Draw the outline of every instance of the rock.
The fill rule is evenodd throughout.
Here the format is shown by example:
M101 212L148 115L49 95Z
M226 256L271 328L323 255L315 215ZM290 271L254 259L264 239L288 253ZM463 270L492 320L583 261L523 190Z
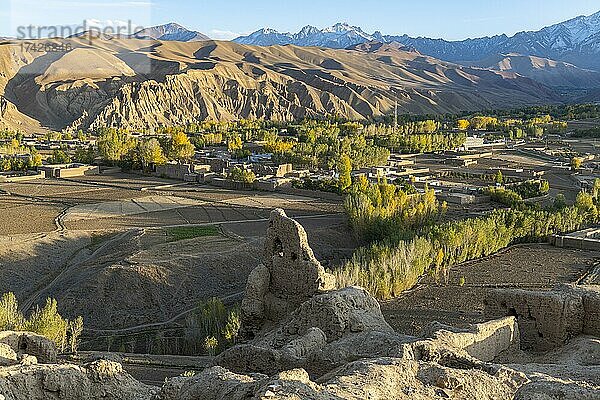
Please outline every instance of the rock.
M27 354L35 356L40 363L55 363L57 358L57 349L55 343L43 336L28 332L21 332L5 331L0 333L0 344L3 343L12 348L18 355Z
M268 374L272 374L288 369L318 364L317 359L330 364L332 359L336 360L336 366L346 361L342 356L351 354L334 350L336 345L327 345L342 339L348 339L366 332L378 332L384 335L373 337L385 339L385 334L395 335L392 328L386 323L377 301L362 288L346 288L346 289L318 294L302 304L283 321L267 330L263 327L258 335L250 342L236 346L220 355L217 360L218 364L240 373L252 371ZM367 346L372 349L383 344L371 342L367 343L356 341L357 348ZM397 342L403 342L406 337L399 335ZM330 355L328 351L336 352Z
M202 372L190 378L181 377L170 380L162 389L155 400L208 400L212 399L243 400L249 399L257 390L258 384L268 378L257 374L249 376L234 374L221 367L213 367Z
M282 351L291 357L299 359L305 359L322 350L327 343L327 338L325 334L321 329L312 327L308 330L306 334L298 339L293 340L282 348Z
M18 363L18 358L17 354L9 345L2 343L0 343L0 367L2 366L6 366L13 365L17 363Z
M590 385L585 383L568 381L564 381L548 377L542 380L534 381L521 387L514 396L514 400L596 400L600 399L600 387Z
M25 354L20 358L20 364L24 366L28 366L38 364L38 362L37 357Z
M314 255L312 250L308 244L307 234L301 225L292 219L287 217L283 210L276 210L271 213L264 251L265 265L260 266L252 272L248 281L242 307L242 332L251 339L261 328L268 327L282 320L304 302L320 292L334 288L334 278L326 272Z
M265 376L253 376L233 374L219 367L213 368L191 378L176 378L163 387L157 399L163 400L194 399L204 400L255 399L313 399L318 400L363 399L383 400L392 399L419 399L424 400L445 398L462 399L510 399L523 382L520 374L510 374L501 369L493 376L484 371L445 367L435 363L393 358L377 358L351 362L314 381L305 369L294 369L278 373L269 378Z
M121 365L105 361L99 361L82 367L71 365L52 365L46 364L13 366L0 369L0 392L9 400L43 400L54 398L74 400L102 399L125 400L148 400L156 393L155 389L138 382L122 370Z

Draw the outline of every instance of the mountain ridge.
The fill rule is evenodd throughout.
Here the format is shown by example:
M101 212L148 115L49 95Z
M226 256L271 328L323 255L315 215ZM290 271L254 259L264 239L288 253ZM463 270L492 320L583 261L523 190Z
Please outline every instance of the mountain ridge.
M359 27L341 23L323 29L307 26L298 33L280 33L274 30L259 30L249 35L233 39L238 43L261 46L293 44L299 46L311 46L337 48L344 48L357 44L374 41L391 42L398 42L406 46L414 47L420 52L442 60L461 63L480 60L496 54L517 53L568 62L583 68L600 70L600 11L588 16L579 16L560 23L548 26L536 31L521 31L510 37L505 34L454 41L404 35L384 35L379 32L371 34L366 33ZM300 35L301 32L309 32L309 35Z
M70 39L73 50L50 58L6 45L0 45L0 93L5 96L0 125L9 129L23 129L33 121L45 129L76 131L111 126L140 130L199 122L205 120L269 119L287 121L336 115L350 120L375 119L391 114L397 101L400 112L423 114L470 111L522 105L560 103L560 98L556 92L532 80L510 72L502 72L462 66L387 45L362 51L283 46L257 47L222 41L202 41L183 43L159 40L149 51L147 40L119 39L96 41L93 49L85 39Z

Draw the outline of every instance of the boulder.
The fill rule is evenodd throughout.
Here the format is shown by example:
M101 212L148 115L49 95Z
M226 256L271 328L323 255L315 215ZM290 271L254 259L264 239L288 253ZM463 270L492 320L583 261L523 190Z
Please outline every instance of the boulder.
M188 378L184 377L175 378L168 381L156 397L156 400L208 400L212 399L245 400L251 398L258 388L258 384L269 377L256 374L249 376L235 374L221 367L213 367Z
M0 344L4 344L9 346L15 352L20 356L25 354L35 356L40 363L56 363L57 355L58 352L55 343L43 336L28 332L2 331L4 332L0 332Z
M76 400L100 399L98 398L117 400L148 400L156 393L155 389L140 383L124 372L120 364L104 361L98 361L82 367L65 364L57 365L44 364L22 365L0 368L0 393L8 400L45 400L50 398Z

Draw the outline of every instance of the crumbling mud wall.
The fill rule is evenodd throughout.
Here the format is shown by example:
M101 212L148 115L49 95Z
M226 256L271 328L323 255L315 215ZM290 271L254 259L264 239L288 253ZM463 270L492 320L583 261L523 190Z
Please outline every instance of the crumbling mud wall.
M11 349L17 356L16 360L28 355L33 356L41 363L55 363L57 360L57 356L58 352L55 343L44 337L33 333L25 332L4 331L0 333L0 344L1 344Z
M459 329L441 324L437 323L432 324L429 328L429 336L437 341L440 346L445 346L466 351L471 356L483 361L489 362L495 360L501 353L515 351L520 349L520 338L518 325L515 317L504 318L474 325L468 329Z
M242 325L242 335L248 338L254 337L262 328L270 326L289 316L295 309L315 295L334 288L334 277L326 272L317 259L308 243L307 235L303 227L296 221L288 217L283 210L277 209L271 213L265 244L264 256L265 264L256 268L249 277L241 311Z
M506 316L516 316L519 325L522 349L527 350L543 351L562 346L572 338L584 334L596 336L600 336L600 293L598 287L577 287L564 284L549 292L506 289L491 291L485 301L485 314L487 318L500 318Z

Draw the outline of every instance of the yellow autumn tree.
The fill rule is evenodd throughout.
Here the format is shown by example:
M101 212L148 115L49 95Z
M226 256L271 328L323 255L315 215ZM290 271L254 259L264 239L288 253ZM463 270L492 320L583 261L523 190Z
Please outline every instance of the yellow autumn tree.
M471 125L469 121L464 119L461 119L457 121L457 125L458 129L462 131L466 131L470 126Z

